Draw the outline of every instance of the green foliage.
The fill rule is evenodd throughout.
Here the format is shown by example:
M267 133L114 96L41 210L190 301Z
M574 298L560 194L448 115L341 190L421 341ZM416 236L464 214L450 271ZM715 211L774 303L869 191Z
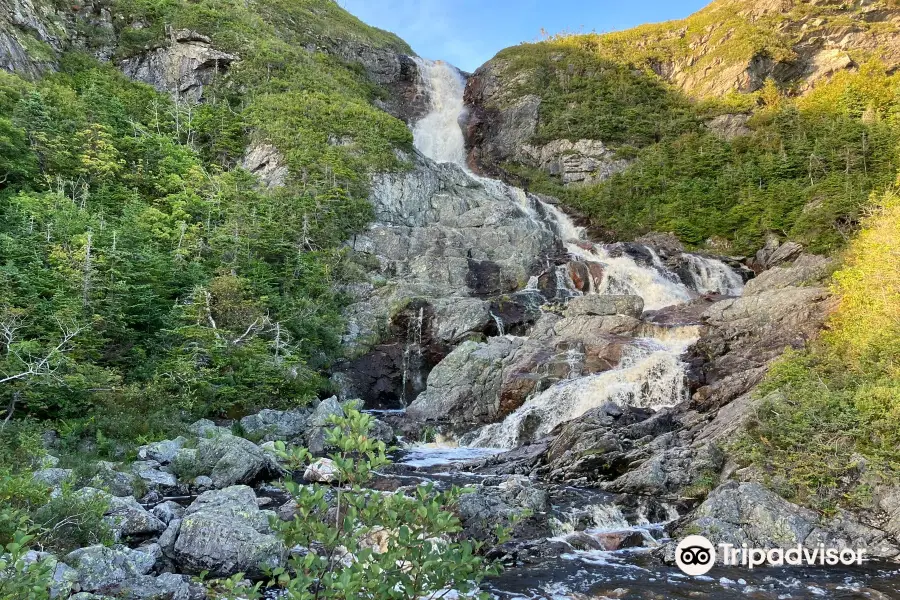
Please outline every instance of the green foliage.
M30 546L35 538L28 525L26 520L20 520L11 541L0 547L0 600L50 600L50 589L53 582L53 566L49 561L43 560L34 561L28 560L27 554Z
M403 168L394 150L412 145L408 127L371 104L382 93L360 69L336 58L341 49L356 44L410 52L398 38L361 23L330 0L223 2L171 0L118 0L112 5L122 59L149 45L165 43L166 30L191 29L211 37L216 48L237 54L241 58L206 87L202 104L190 104L128 80L114 68L72 51L62 57L60 71L33 83L2 72L0 82L0 315L17 326L14 343L0 343L0 369L25 375L0 386L0 405L13 407L15 414L66 420L74 436L104 441L100 451L113 451L119 441L163 436L178 429L179 421L213 415L237 416L260 407L291 407L308 401L327 383L320 374L339 353L343 301L336 284L348 273L343 242L368 225L372 209L365 200L372 171ZM289 170L284 188L263 190L256 178L236 166L252 143L274 144ZM53 354L40 373L28 373L27 365ZM77 330L79 334L54 353L66 331ZM310 44L332 52L310 51ZM106 40L93 35L88 44Z
M695 106L695 126L661 135L660 141L635 150L619 150L623 156L635 159L631 167L596 186L563 188L558 181L534 170L511 164L510 170L529 179L531 189L557 195L567 204L588 215L597 227L610 233L610 237L630 239L652 230L673 232L691 246L701 246L714 239L727 242L733 253L753 253L772 234L802 242L813 252L824 253L843 246L855 230L870 194L890 187L900 166L900 123L897 119L900 97L896 95L898 76L888 76L878 65L868 65L858 74L846 74L818 87L809 97L794 101L782 97L770 87L760 95L763 105L748 123L749 134L728 141L698 124L702 118L720 111L712 100ZM597 137L598 125L592 124L577 136ZM725 106L736 105L734 99L726 99Z
M869 487L878 482L879 474L895 481L900 463L900 432L895 425L900 412L900 327L897 318L900 301L900 201L889 193L866 221L866 226L849 248L847 265L834 276L841 303L822 342L808 351L788 353L771 371L761 391L766 396L751 429L739 445L748 460L761 467L774 487L787 496L829 512L836 507L868 508Z
M33 512L33 520L39 531L39 539L42 545L63 555L78 548L99 544L111 544L114 540L110 527L103 519L108 507L108 501L99 495L82 494L64 486L61 493L53 497L45 504Z
M576 42L578 38L561 38L538 44L528 44L503 50L495 60L501 69L499 76L514 82L503 94L517 98L527 94L535 94L541 97L539 126L534 140L537 144L559 139L599 139L608 144L642 146L659 141L661 137L675 135L687 129L696 128L696 118L687 99L675 93L655 75L648 75L616 60L605 58Z
M371 416L348 408L345 418L331 418L334 427L327 431L326 444L336 449L331 457L335 471L334 488L317 484L308 486L289 481L284 484L297 503L297 513L292 521L282 524L280 533L288 547L299 545L310 550L307 554L293 557L287 567L274 571L272 585L283 588L291 598L395 598L400 599L439 598L452 588L465 596L479 596L477 586L485 575L494 571L494 567L485 565L470 542L453 540L453 535L460 531L459 521L448 509L454 505L463 490L436 492L432 485L420 486L413 495L385 494L362 487L371 479L373 471L388 464L385 444L367 436L374 420ZM286 449L281 443L279 448L291 469L303 468L313 460L303 448ZM333 493L335 497L332 504L326 498Z

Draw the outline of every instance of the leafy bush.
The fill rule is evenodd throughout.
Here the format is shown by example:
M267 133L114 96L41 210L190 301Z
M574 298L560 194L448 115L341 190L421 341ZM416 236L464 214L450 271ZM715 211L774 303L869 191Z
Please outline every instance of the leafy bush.
M45 561L30 561L27 556L30 544L34 541L35 537L30 531L26 520L20 520L11 541L0 547L0 600L50 600L50 589L53 582L53 571L49 562Z
M431 485L420 486L412 496L380 493L363 487L375 470L388 464L385 444L367 437L374 417L349 409L345 417L332 419L334 427L327 431L327 444L336 449L332 456L336 479L334 488L317 484L307 486L290 481L284 484L297 503L297 513L292 521L281 524L280 534L288 547L301 546L309 551L291 558L287 567L273 572L273 584L283 588L291 598L392 598L399 599L440 598L452 589L467 597L477 594L477 586L485 575L494 571L494 567L485 565L470 542L453 540L460 529L459 519L447 510L454 505L462 490L436 492ZM282 442L279 447L290 469L303 468L313 460L303 448L287 450ZM333 493L335 497L332 504L325 498ZM211 587L222 591L222 584L216 583Z
M108 508L108 502L99 495L81 494L65 487L60 494L50 499L48 503L34 511L33 520L39 532L39 539L44 546L61 554L67 553L75 549L96 544L112 544L113 537L110 527L103 519L104 515Z

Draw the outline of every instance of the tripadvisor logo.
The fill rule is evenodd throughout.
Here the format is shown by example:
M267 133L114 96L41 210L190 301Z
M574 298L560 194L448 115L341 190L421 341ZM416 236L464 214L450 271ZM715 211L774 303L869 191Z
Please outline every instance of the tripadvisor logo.
M828 548L823 544L813 547L806 547L799 545L789 548L775 548L771 549L751 548L745 543L740 548L732 544L722 543L718 545L719 550L704 536L693 535L685 538L677 545L675 556L676 565L686 574L693 576L706 575L715 564L718 555L723 566L739 566L751 569L761 566L812 566L861 565L864 559L865 549L835 548Z
M677 545L675 556L676 565L686 574L693 576L704 575L711 570L716 560L716 551L712 543L704 536L692 535L685 538Z

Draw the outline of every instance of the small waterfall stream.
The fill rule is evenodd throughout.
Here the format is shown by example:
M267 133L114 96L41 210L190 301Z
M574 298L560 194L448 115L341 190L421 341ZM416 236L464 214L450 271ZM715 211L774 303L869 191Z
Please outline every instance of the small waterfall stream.
M556 302L585 294L642 296L647 311L690 302L704 294L740 295L744 288L741 276L720 260L682 252L677 269L661 259L651 248L640 246L638 260L620 247L595 244L585 239L584 231L556 206L499 181L476 176L467 170L463 133L459 121L465 109L463 99L465 80L455 68L443 62L418 59L421 91L429 98L431 111L413 127L416 149L433 161L456 164L479 184L489 188L555 237L567 251L571 261L589 265L590 281L577 286L568 265L546 264L556 275ZM628 589L641 595L615 596L641 598L687 597L742 598L757 591L792 585L792 572L755 577L728 571L729 577L692 582L675 569L654 563L646 554L648 548L657 545L666 534L659 524L679 517L673 506L657 502L655 512L624 515L607 493L567 486L561 494L579 498L554 507L552 541L568 543L568 536L598 537L628 533L644 536L645 547L613 551L575 550L526 568L513 568L485 585L494 598L568 599L606 596L601 590ZM635 339L615 369L583 377L572 367L569 376L530 397L502 421L471 432L457 443L419 444L407 447L398 467L412 468L418 478L441 482L478 482L482 476L460 469L461 464L524 445L552 431L554 427L610 402L652 409L673 406L687 398L682 354L699 336L699 327L646 327L647 337ZM421 316L410 335L411 348L421 341ZM532 276L524 289L538 292L540 283L537 276ZM494 313L498 336L505 334L503 321ZM579 358L573 353L569 358L574 365ZM603 273L595 282L595 273Z

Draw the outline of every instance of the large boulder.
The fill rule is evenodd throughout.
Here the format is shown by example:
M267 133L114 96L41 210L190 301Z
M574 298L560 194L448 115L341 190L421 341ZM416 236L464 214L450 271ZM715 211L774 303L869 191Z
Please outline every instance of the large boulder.
M65 562L78 572L78 583L82 591L88 592L117 590L129 581L149 573L157 562L153 554L131 549L125 546L106 547L101 545L97 545L76 550L65 556Z
M546 490L538 486L527 477L515 475L506 478L497 485L480 485L475 487L474 491L460 497L457 509L466 537L478 540L492 540L497 525L516 522L514 535L530 539L549 535L548 515L550 508L550 496Z
M120 497L114 496L102 490L88 487L79 490L74 494L81 499L106 503L106 508L103 520L111 529L116 539L148 538L165 530L165 524L139 504L134 497Z
M142 446L138 449L137 457L140 461L155 461L163 465L171 463L177 454L187 443L187 439L183 437L179 437L173 440L165 440Z
M743 544L759 548L788 548L800 545L813 548L821 544L831 547L866 548L868 557L896 559L900 553L900 549L884 532L858 523L848 513L841 513L830 519L824 519L818 513L791 503L757 483L740 483L732 481L719 486L691 515L683 529L705 536L715 544L729 543L739 547Z
M269 521L275 514L259 510L253 490L245 486L234 486L229 488L204 493L188 507L182 520L176 524L178 533L169 534L176 537L171 549L172 555L181 568L190 573L208 572L214 576L226 577L242 571L251 576L261 576L266 570L281 565L285 556L285 548L281 541L271 533Z
M254 443L246 439L230 435L222 435L217 437L202 439L197 448L198 466L211 477L213 484L216 488L225 488L235 484L251 484L261 480L276 479L281 473L280 468L272 458Z
M305 408L299 408L288 411L265 409L256 414L245 417L240 420L240 424L246 436L261 441L293 441L302 436L307 427L311 411Z

